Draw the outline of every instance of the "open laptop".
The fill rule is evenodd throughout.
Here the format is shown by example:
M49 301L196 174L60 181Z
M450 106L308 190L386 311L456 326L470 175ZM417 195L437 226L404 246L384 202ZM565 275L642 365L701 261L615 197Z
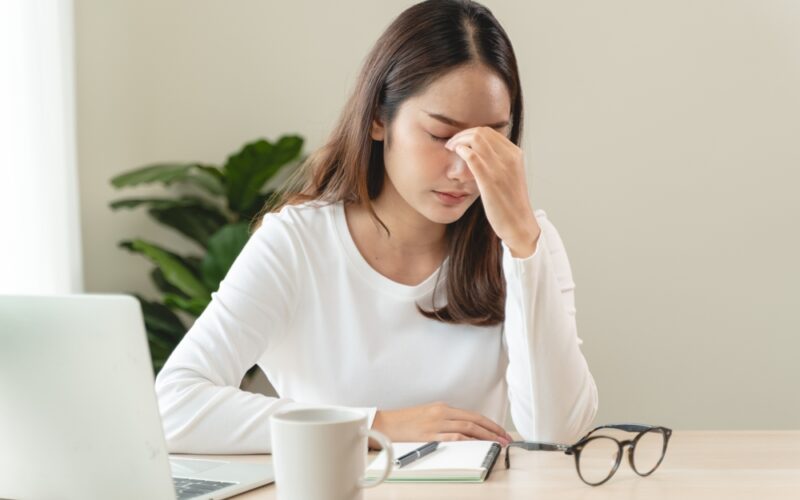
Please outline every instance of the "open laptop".
M154 389L154 379L140 305L135 298L123 295L0 296L0 498L119 499L221 499L270 483L274 476L270 465L176 458L168 456Z

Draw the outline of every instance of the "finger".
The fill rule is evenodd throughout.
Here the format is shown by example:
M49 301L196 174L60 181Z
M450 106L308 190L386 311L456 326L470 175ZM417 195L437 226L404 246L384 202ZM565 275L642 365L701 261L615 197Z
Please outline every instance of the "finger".
M485 160L478 151L463 144L457 144L454 150L465 162L470 171L476 179L480 187L486 176L487 164Z
M497 434L474 422L463 420L448 420L443 423L442 430L446 432L456 432L476 439L490 441L499 441L505 445L507 441L506 438L501 434Z
M449 149L454 150L456 145L463 144L482 153L486 158L495 157L500 158L502 152L504 152L503 143L509 140L492 129L478 127L460 132L449 139L445 146Z
M441 441L453 441L470 440L474 440L475 438L456 432L452 432L448 433L440 433L435 435L436 440Z
M479 131L481 127L474 127L470 128L464 129L451 136L445 145L446 146L449 144L453 143L458 140L461 140L465 138L468 138L475 135Z
M463 139L456 142L453 151L457 153L467 164L476 179L485 178L489 175L489 166L492 165L494 170L503 168L505 164L492 148L486 144L483 140L476 137L473 141L468 143Z
M504 428L483 415L458 408L449 407L446 418L454 420L464 420L473 422L498 435L511 440L511 436L506 432Z

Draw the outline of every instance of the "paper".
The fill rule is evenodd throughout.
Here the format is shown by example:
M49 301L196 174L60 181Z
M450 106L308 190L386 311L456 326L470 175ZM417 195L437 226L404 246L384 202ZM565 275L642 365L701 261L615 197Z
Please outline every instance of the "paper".
M478 482L483 481L491 469L500 451L500 444L490 441L442 441L437 450L401 468L394 466L388 481L431 481ZM381 452L371 463L367 470L367 477L377 477L382 473L385 462L385 453ZM395 443L393 447L395 458L426 444L414 442L415 443Z

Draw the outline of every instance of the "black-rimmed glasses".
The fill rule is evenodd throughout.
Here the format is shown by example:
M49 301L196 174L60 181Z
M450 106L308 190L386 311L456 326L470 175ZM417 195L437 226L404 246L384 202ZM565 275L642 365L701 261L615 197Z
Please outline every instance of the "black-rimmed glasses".
M561 451L568 455L574 455L576 467L579 476L587 485L598 486L609 480L617 470L621 462L625 447L628 447L628 461L632 469L639 475L644 477L653 473L663 460L672 430L666 427L635 424L613 424L596 427L573 445L516 441L509 444L506 449L505 460L506 468L510 468L510 449L515 446L526 450ZM619 439L608 434L621 434L615 431L621 431L637 434L631 439ZM604 433L597 433L603 429Z

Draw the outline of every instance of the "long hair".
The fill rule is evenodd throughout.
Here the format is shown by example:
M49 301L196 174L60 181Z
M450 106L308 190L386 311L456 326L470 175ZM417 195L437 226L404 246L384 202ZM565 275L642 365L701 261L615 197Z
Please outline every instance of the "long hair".
M519 147L523 121L523 104L516 60L510 40L490 10L477 2L465 0L428 0L412 6L400 14L381 36L367 57L351 94L337 123L326 143L306 158L289 185L302 183L301 189L288 189L270 210L277 211L284 205L314 200L360 204L366 207L373 218L387 230L369 202L379 195L383 187L385 172L383 157L384 142L371 139L372 122L378 117L383 121L387 134L401 104L408 99L423 92L429 84L446 73L468 64L482 64L498 74L505 82L511 101L511 129L509 139ZM447 304L437 309L433 304L434 290L430 311L416 305L421 314L443 322L487 326L499 324L504 321L505 283L502 271L502 250L499 239L489 224L480 197L461 217L447 227L449 261L445 280Z

